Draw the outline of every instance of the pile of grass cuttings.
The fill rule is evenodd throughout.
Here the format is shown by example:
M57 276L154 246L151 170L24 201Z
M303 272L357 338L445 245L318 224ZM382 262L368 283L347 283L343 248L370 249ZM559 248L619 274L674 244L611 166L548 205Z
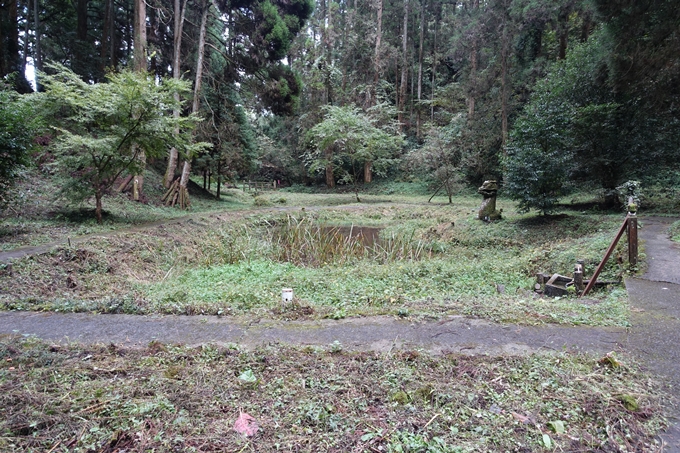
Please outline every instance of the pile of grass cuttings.
M106 452L124 451L219 451L380 452L539 451L543 449L569 451L657 451L654 435L663 424L658 386L633 365L621 360L600 360L596 356L564 354L490 358L453 355L432 356L414 351L385 354L344 352L338 342L323 348L262 347L251 352L211 345L193 348L151 343L145 350L110 346L51 345L28 337L0 339L0 451ZM234 430L236 420L255 422L249 425L251 437Z

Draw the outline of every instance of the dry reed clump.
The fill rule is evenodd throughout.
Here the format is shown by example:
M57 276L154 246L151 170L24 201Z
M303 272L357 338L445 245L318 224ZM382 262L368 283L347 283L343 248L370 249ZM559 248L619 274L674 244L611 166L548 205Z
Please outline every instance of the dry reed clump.
M341 265L367 259L383 263L404 260L419 260L429 256L424 242L415 240L412 233L409 237L393 235L386 238L380 237L378 228L367 229L359 226L342 227L324 226L307 217L298 218L288 215L285 221L276 226L273 233L274 253L273 260L281 262L290 262L300 266L319 267L330 264Z

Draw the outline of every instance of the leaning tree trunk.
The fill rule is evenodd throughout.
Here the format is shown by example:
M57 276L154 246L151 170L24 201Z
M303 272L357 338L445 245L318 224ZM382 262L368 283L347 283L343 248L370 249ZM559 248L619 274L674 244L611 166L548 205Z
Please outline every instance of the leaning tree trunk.
M197 52L196 75L193 97L192 109L192 113L198 113L200 105L200 95L202 80L204 55L205 51L206 31L207 21L210 4L209 0L204 0L202 6L203 7L199 34L199 43ZM187 186L189 181L191 169L191 156L188 156L184 162L181 177L177 189L177 197L180 208L185 209L189 208L190 204Z
M146 72L146 50L147 46L146 31L146 5L145 0L135 0L134 5L134 37L133 58L135 71L142 72ZM143 173L146 163L145 151L141 150L137 153L141 169L140 173L133 176L133 186L132 191L134 200L138 201L142 200L143 188ZM132 147L137 147L137 144L133 144Z

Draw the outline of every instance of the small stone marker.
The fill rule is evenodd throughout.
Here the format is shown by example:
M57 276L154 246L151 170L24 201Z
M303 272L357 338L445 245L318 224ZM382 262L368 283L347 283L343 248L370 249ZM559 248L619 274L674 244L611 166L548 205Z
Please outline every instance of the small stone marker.
M283 288L282 291L282 303L286 304L287 303L292 302L293 298L293 289L291 288Z
M484 198L478 213L478 219L485 221L497 220L501 219L501 212L496 210L496 199L498 188L497 180L486 180L483 184L478 190L478 191Z
M576 289L579 294L584 290L583 274L582 265L577 263L575 267L573 281L574 281L574 285Z

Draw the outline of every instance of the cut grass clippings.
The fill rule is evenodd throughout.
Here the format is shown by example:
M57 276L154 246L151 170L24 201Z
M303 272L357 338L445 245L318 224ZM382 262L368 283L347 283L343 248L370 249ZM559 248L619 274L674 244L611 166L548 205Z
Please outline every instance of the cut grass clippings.
M321 348L262 347L250 352L228 347L209 345L193 348L152 343L145 350L114 346L51 345L30 337L7 337L0 339L0 450L29 452L158 451L438 452L549 451L595 452L618 451L659 451L656 434L663 424L658 385L626 360L566 354L507 357L433 356L415 351L381 354L344 352L340 343ZM234 432L234 422L248 413L260 427L252 438Z

